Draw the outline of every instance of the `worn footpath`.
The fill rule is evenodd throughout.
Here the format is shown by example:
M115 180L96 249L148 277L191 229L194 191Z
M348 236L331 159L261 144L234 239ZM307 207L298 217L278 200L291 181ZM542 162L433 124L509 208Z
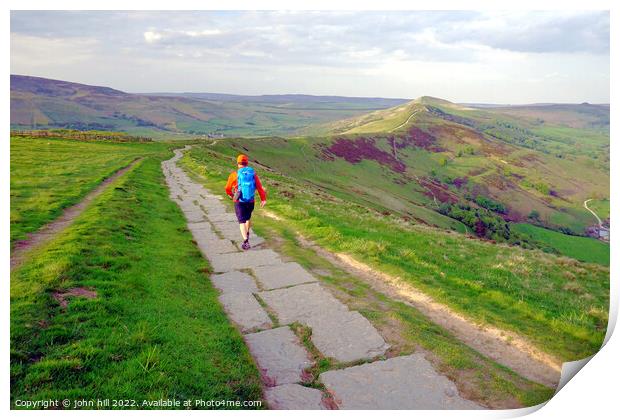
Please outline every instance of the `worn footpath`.
M216 196L188 177L176 164L185 149L178 149L172 159L161 164L170 190L170 196L182 209L196 244L213 269L212 283L221 292L219 299L229 317L239 328L261 373L268 408L280 409L475 409L484 407L460 397L453 382L436 372L423 355L418 353L390 358L384 357L389 345L367 319L338 300L314 277L297 263L283 261L280 255L265 246L263 239L252 233L250 239L252 250L240 251L240 232L236 218ZM317 382L307 372L315 363L310 353L290 327L295 322L311 329L310 342L321 354L332 359L344 368L321 373Z

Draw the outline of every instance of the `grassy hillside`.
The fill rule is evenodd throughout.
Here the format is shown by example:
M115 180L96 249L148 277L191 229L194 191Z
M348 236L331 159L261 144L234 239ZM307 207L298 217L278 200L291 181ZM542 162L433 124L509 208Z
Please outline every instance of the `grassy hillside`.
M252 401L262 399L259 374L239 333L229 322L206 275L210 269L192 241L180 209L169 200L159 161L172 155L156 149L157 154L146 158L117 181L88 208L67 231L35 254L11 275L11 404L17 400L70 399L125 399L123 407L142 407L143 400L174 399ZM79 160L81 143L73 142L73 160ZM69 142L58 143L67 155L71 152ZM101 153L109 145L90 145ZM37 171L45 173L47 166L40 164ZM134 151L126 150L129 160ZM53 154L47 160L53 162Z
M371 110L392 106L405 101L397 99L330 97L313 97L301 95L250 97L227 95L201 94L157 95L131 94L105 87L100 87L34 77L11 75L11 128L43 128L56 127L120 131L160 138L183 137L208 135L243 136L283 135L293 133L312 124L319 124L365 113Z
M609 268L596 264L587 264L563 257L484 242L430 227L403 222L402 218L385 215L371 210L373 206L348 200L346 196L331 193L329 189L315 183L314 178L306 179L307 171L302 163L309 160L298 157L296 165L284 173L257 164L270 198L269 208L296 230L334 252L345 252L384 272L397 276L460 312L480 321L519 333L561 360L573 360L582 358L597 351L605 334L609 296ZM237 140L218 144L213 150L205 147L192 150L184 161L186 167L208 180L209 186L216 191L223 189L227 174L234 166L234 158L238 152L248 149L251 157L277 169L287 153L281 152L279 161L261 161L267 156L258 154L258 142ZM337 179L345 174L333 171L330 176ZM285 142L279 143L279 150L287 150Z
M11 214L11 243L24 238L27 233L35 231L43 225L59 216L63 209L76 203L104 179L131 162L138 157L160 152L167 149L166 145L155 144L92 142L82 142L61 139L10 137L11 163L11 178L10 182L11 198L10 204Z
M556 249L562 254L581 261L594 263L609 266L610 260L610 244L591 238L581 237L568 235L553 231L529 224L515 224L513 228L516 231L530 236L536 240Z
M229 145L251 155L253 159L270 168L311 182L330 194L349 202L363 204L380 212L401 214L412 219L419 219L432 225L464 232L466 228L462 223L444 216L431 209L434 203L424 187L415 183L415 179L411 177L407 178L383 165L384 162L371 159L360 160L353 165L345 159L336 159L322 158L322 151L325 146L323 138L269 138L257 140L234 140L219 143L212 147L216 150L227 150ZM404 188L405 183L411 185L412 189ZM432 168L432 163L428 162L428 166Z

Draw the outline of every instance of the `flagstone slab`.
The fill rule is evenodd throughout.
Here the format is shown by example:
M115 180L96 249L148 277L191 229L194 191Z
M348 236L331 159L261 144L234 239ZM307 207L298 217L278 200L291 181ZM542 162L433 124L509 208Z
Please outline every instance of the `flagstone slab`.
M202 196L198 198L198 200L199 204L204 206L210 209L217 210L226 210L227 208L221 201L216 198L212 196L207 197L203 196Z
M312 329L312 342L323 355L333 358L340 362L351 362L357 360L370 358L383 354L389 347L375 328L362 316L357 312L349 311L347 307L335 298L318 283L310 283L291 287L262 292L258 294L268 307L272 309L281 324L289 324L293 322L299 322L308 326Z
M217 203L213 202L208 202L204 200L199 200L199 203L205 210L209 215L213 215L225 213L230 213L226 207L222 204L218 202Z
M214 272L223 272L257 267L267 265L272 265L281 263L279 256L273 251L269 249L264 249L251 252L241 252L221 254L212 255L208 255L208 258L211 263Z
M268 386L274 386L299 382L302 380L303 370L312 366L312 362L305 348L300 344L298 339L288 326L273 329L245 335L244 337L249 349L257 364L264 382Z
M210 222L206 221L202 221L198 222L193 222L188 223L188 229L193 232L198 232L202 231L213 232L214 234L213 228Z
M258 288L253 278L246 273L238 271L231 271L222 274L212 275L211 280L214 286L223 293L253 293L258 292Z
M264 290L276 289L305 283L317 282L317 279L315 278L296 262L285 263L271 266L257 267L253 269L254 274Z
M184 214L188 222L192 223L193 222L198 222L206 220L205 215L202 211L184 211Z
M190 197L186 196L183 194L181 194L182 201L180 205L181 208L184 213L199 212L203 212L200 207L195 204L192 202Z
M190 231L196 242L203 241L203 242L208 241L215 241L224 240L218 236L214 231L212 231L205 229L191 229L190 227Z
M212 214L208 213L208 218L211 222L215 223L224 222L231 222L231 221L236 223L237 219L235 214L231 213L220 213ZM237 230L239 233L239 228L237 223Z
M248 293L225 293L218 297L230 319L238 325L243 333L254 331L258 329L264 329L271 328L273 324L267 313L260 305L254 296Z
M483 407L460 397L454 383L444 376L437 373L426 359L419 353L390 359L323 373L318 377L334 397L336 404L342 409L377 409L381 410L396 409L479 409Z
M326 315L340 312L344 313L348 312L348 308L335 298L318 283L310 283L282 289L260 292L259 295L264 302L275 312L281 324L289 324L296 321L305 323L309 319L315 316Z
M240 225L236 219L235 215L235 219L226 221L214 221L214 225L217 230L223 233L228 233L229 232L233 234L240 234ZM210 213L208 217L211 217ZM227 215L222 217L228 217ZM227 214L232 214L230 213L224 213Z
M239 250L230 240L222 239L202 239L196 239L197 245L201 252L208 258L209 255L216 254L224 254L228 253L239 252Z
M323 315L314 316L304 321L312 330L311 340L316 347L324 356L332 358L340 362L351 362L364 359L371 359L377 356L383 355L389 346L378 332L366 318L356 311L338 312Z
M225 238L238 241L242 240L242 237L240 231L239 225L237 224L236 228L231 228L223 229L219 226L218 226L216 222L216 226L215 229Z
M316 389L307 387L297 384L285 384L274 387L269 387L265 389L265 397L269 408L279 410L323 410L327 408L322 403L322 392Z

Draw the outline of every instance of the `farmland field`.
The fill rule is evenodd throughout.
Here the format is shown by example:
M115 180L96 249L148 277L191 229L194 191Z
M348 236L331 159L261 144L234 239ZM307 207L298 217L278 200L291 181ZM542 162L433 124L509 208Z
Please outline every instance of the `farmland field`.
M594 263L609 266L610 258L610 245L593 238L574 236L564 234L528 224L515 224L513 228L519 232L524 233L558 250L563 254L581 261Z

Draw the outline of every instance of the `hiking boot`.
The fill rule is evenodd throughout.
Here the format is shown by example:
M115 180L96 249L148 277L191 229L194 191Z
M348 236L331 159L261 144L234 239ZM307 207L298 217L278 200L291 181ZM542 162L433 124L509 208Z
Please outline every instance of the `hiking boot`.
M246 239L242 244L242 246L241 246L243 250L249 250L251 247L248 240Z

